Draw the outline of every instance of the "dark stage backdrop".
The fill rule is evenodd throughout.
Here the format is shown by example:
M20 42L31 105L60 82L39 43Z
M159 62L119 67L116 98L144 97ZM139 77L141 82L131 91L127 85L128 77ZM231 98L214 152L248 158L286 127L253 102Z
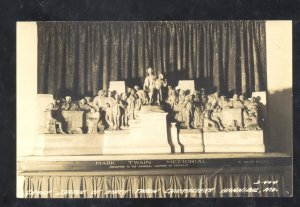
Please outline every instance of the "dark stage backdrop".
M179 79L195 79L197 88L203 87L210 91L215 89L224 94L231 95L235 92L249 94L254 91L266 90L266 50L265 21L183 21L167 22L38 22L38 93L52 93L56 98L67 95L79 98L85 95L95 95L99 89L107 89L111 80L125 80L128 86L132 86L136 84L141 86L146 75L146 68L152 66L156 74L164 73L171 85L175 86Z

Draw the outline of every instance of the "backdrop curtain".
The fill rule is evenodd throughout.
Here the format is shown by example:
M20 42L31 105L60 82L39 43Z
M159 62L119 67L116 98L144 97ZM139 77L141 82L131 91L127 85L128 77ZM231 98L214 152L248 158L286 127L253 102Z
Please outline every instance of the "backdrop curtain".
M172 198L217 197L274 197L287 196L287 190L284 177L281 173L247 173L225 174L218 174L214 175L208 174L197 175L147 176L25 176L24 185L24 198ZM139 193L138 189L148 189L159 190L155 193ZM257 181L267 181L265 180L275 181L279 181L273 184L264 184L263 182L256 184ZM123 191L126 193L114 193L111 191ZM202 191L210 188L214 189L210 191Z
M85 95L94 96L99 89L108 89L109 81L120 80L125 80L128 86L139 85L141 86L146 75L146 68L150 66L154 68L155 74L164 73L172 86L176 85L179 79L195 79L197 88L204 87L209 91L216 90L224 94L236 92L249 94L254 91L266 90L266 52L265 21L174 21L163 22L38 22L38 93L50 93L57 97L68 95L79 98Z

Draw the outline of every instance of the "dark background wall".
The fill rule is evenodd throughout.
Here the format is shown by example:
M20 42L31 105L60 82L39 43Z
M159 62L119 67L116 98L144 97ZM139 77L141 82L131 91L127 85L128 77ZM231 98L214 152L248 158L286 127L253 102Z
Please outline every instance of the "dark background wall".
M68 95L79 98L87 95L92 96L96 95L99 89L108 89L109 81L124 80L129 87L136 85L142 86L148 67L152 67L156 75L164 73L170 85L177 86L178 80L191 79L195 80L197 89L205 88L210 92L217 90L223 94L231 96L235 93L251 95L251 92L256 91L266 90L266 74L265 21L160 21L152 22L146 21L134 22L38 22L38 93L50 93L57 97Z

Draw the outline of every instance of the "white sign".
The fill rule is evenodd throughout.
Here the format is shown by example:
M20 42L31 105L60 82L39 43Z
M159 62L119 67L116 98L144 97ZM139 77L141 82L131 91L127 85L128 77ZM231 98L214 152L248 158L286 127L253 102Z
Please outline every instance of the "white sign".
M195 90L195 85L194 80L179 80L178 87L177 85L176 90L179 89L186 90L184 91L189 91L191 95Z
M119 94L127 92L126 91L125 81L110 81L109 90L110 91L115 91Z

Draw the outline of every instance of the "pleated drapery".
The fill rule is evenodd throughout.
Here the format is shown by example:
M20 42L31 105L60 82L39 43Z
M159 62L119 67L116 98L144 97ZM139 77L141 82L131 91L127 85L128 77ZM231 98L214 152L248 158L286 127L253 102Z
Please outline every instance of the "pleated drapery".
M177 198L200 197L270 197L287 196L284 176L279 173L240 173L236 174L199 175L154 176L66 176L25 176L24 187L24 197L27 198ZM263 183L263 181L279 181L274 183ZM258 185L256 181L262 181ZM152 193L149 189L153 190Z
M38 93L50 93L57 97L68 95L78 98L87 95L94 96L99 89L108 89L109 81L124 80L128 86L139 85L141 86L146 75L146 68L150 66L154 69L155 74L164 73L171 85L175 86L179 79L194 79L196 83L196 88L204 87L209 91L216 89L223 94L232 92L249 94L254 91L266 90L266 78L265 21L171 21L169 22L38 22Z

